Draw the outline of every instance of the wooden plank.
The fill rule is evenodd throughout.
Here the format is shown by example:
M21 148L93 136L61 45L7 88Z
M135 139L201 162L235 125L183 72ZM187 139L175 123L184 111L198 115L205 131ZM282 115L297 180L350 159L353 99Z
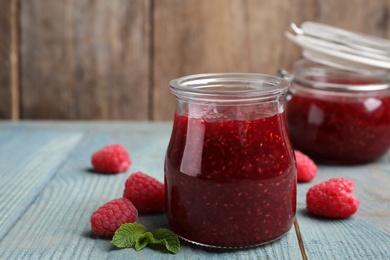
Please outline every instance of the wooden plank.
M212 72L247 72L275 74L281 60L283 49L283 33L289 23L289 17L284 15L275 15L281 12L287 12L291 1L246 1L224 0L209 1L205 0L198 1L184 0L166 0L155 2L154 11L154 62L153 119L172 119L175 101L168 89L168 83L172 79L189 74Z
M37 1L21 1L21 52L22 113L24 119L131 119L144 120L148 119L149 77L149 0L135 0L131 1L121 0L107 1L103 0L93 1L84 0L76 1L53 1L37 0Z
M11 1L2 0L0 3L0 66L0 119L7 119L11 118L11 68L9 56L11 45L10 39L11 31L10 19L11 13Z
M300 259L300 253L294 228L283 238L265 246L244 250L233 251L229 250L212 250L182 242L182 247L179 253L175 255L167 254L147 248L137 252L133 249L115 249L111 244L110 240L97 237L91 233L89 220L92 212L107 201L122 196L125 180L132 172L141 170L163 181L163 169L164 157L171 131L172 123L126 123L112 123L104 125L100 123L74 125L75 129L84 129L88 133L69 157L67 161L36 200L0 244L0 258L13 259L118 259L209 259L217 260L222 259ZM92 152L104 145L110 143L121 143L129 150L133 163L126 173L114 175L95 174L89 171L90 167L90 157ZM155 214L151 215L141 215L139 221L150 229L167 226L165 214ZM96 131L88 131L92 129L100 129ZM45 123L48 128L53 128Z
M19 119L19 92L18 65L19 60L18 53L18 0L13 0L9 1L5 0L1 0L0 3L0 119Z
M332 1L324 1L318 2L316 21L336 26L349 30L366 33L385 38L388 36L390 21L389 13L390 9L390 3L388 0L372 1L367 1L353 0L348 2L344 1L330 0Z
M388 187L388 182L390 179L390 152L381 161L374 163L360 166L348 167L326 166L319 166L318 175L312 183L302 184L298 184L298 211L297 216L304 246L305 252L309 259L350 259L346 256L364 256L364 259L390 259L389 243L390 239L390 209L388 201L390 194ZM332 220L314 217L306 211L305 197L308 189L316 183L327 180L334 177L346 177L354 181L356 186L354 193L361 202L358 212L348 219L340 220Z
M183 75L205 72L223 72L236 71L274 74L279 67L291 68L292 62L301 55L300 49L287 41L283 34L290 22L300 23L306 20L318 21L348 29L390 38L389 0L373 1L366 2L358 0L343 2L335 0L321 2L298 0L280 1L232 0L200 1L188 0L180 1L176 0L146 1L141 0L131 1L120 0L110 1L67 1L48 3L40 1L21 1L21 32L23 41L21 45L22 63L22 107L23 118L88 119L148 119L161 120L172 119L175 105L174 97L168 91L168 82L172 79ZM0 84L0 91L5 92L5 101L0 104L8 109L10 92L7 84ZM3 80L10 80L6 68ZM13 111L19 107L19 102L13 102ZM0 52L8 56L8 48ZM9 1L2 1L8 6Z
M390 19L389 15L390 9L390 0L384 0L382 12L383 13L382 18L379 23L379 26L382 27L385 33L384 33L383 37L390 39Z
M79 141L82 136L80 132L66 132L42 130L24 129L20 128L15 125L2 125L0 132L0 172L2 185L0 187L1 200L0 201L0 242L13 226L25 212L35 201L45 186L53 177L66 159L69 153Z
M20 38L19 40L20 35L19 28L20 24L19 17L19 0L11 0L11 39L10 37L11 45L10 54L11 76L11 119L16 120L20 119L20 78L19 80L20 72L20 59L19 50Z

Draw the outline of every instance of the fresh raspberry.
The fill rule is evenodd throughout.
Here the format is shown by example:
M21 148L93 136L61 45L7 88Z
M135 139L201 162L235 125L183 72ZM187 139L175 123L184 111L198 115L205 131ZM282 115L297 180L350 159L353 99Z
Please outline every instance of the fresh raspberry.
M306 155L299 151L295 150L294 152L295 154L297 166L297 181L300 182L309 182L316 176L317 172L317 165Z
M354 183L350 180L345 178L333 178L329 180L315 185L309 189L306 195L306 206L307 210L313 214L330 218L346 218L352 215L357 211L360 204L359 200L355 197L352 193L354 187Z
M108 145L104 147L97 151L92 155L91 162L94 167L95 171L105 173L118 173L123 172L127 170L131 163L128 153L122 145L118 144L114 144L112 145Z
M137 210L134 206L131 201L126 198L120 198L109 201L105 204L94 211L91 217L90 221L93 232L98 235L110 237L114 235L115 231L124 223L137 222L138 218L138 214Z
M140 171L131 174L127 179L125 183L124 196L125 197L131 200L134 205L140 213L145 213L160 212L165 210L165 195L164 184L156 179Z

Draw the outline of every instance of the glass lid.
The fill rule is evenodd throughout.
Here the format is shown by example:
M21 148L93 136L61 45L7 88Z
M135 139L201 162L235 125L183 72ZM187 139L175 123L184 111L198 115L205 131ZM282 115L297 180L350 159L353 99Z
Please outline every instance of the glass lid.
M358 33L349 31L328 25L312 22L303 22L300 29L293 22L290 26L291 30L286 32L286 36L302 48L304 57L313 61L327 65L343 69L355 70L376 69L386 69L390 70L390 40L365 34Z

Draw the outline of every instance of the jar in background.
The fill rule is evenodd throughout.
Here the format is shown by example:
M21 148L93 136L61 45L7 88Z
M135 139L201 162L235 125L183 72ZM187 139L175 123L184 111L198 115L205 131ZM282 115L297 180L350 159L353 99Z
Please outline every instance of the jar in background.
M321 162L343 164L356 164L369 162L377 159L387 152L390 147L390 93L389 74L382 71L369 71L359 73L335 68L302 59L295 63L293 71L294 78L291 87L286 109L287 126L294 148L307 154L315 160Z
M224 73L192 75L170 81L170 89L177 99L177 103L172 133L165 159L165 179L167 214L169 224L173 231L186 240L197 244L211 247L234 248L248 247L267 243L284 235L292 226L296 210L296 170L294 154L287 134L284 111L284 102L289 83L285 79L259 74Z
M302 151L318 162L341 164L360 164L376 160L386 153L390 147L390 41L372 36L354 33L326 25L309 22L304 22L301 29L291 25L296 35L288 34L286 35L303 49L303 58L294 63L292 74L287 76L292 82L286 106L286 116L288 129L291 140L295 149Z

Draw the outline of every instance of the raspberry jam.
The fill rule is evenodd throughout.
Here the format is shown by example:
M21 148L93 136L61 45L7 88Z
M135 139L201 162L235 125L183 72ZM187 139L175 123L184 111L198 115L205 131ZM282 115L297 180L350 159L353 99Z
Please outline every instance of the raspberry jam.
M291 140L295 149L300 150L319 162L342 164L357 164L366 163L377 159L387 152L390 146L390 90L387 84L375 77L337 70L330 71L322 66L321 77L313 76L315 67L317 74L319 70L319 65L306 66L303 74L299 69L295 72L296 78L291 88L291 95L287 104L286 110L287 124Z
M194 83L184 89L177 90L177 83L171 83L171 91L176 95L178 104L176 111L171 139L167 151L165 163L165 179L167 214L169 223L173 231L186 240L206 246L234 248L254 246L269 242L280 237L291 228L296 210L296 166L292 148L287 135L283 107L284 94L287 89L279 86L282 79L263 75L241 74L223 74L219 80L219 88L215 91L213 80L217 75L210 75L210 82L202 82L201 86ZM255 81L244 84L248 77L255 77ZM230 83L235 84L234 90L228 87ZM195 78L208 75L194 75ZM196 80L190 77L185 80Z

